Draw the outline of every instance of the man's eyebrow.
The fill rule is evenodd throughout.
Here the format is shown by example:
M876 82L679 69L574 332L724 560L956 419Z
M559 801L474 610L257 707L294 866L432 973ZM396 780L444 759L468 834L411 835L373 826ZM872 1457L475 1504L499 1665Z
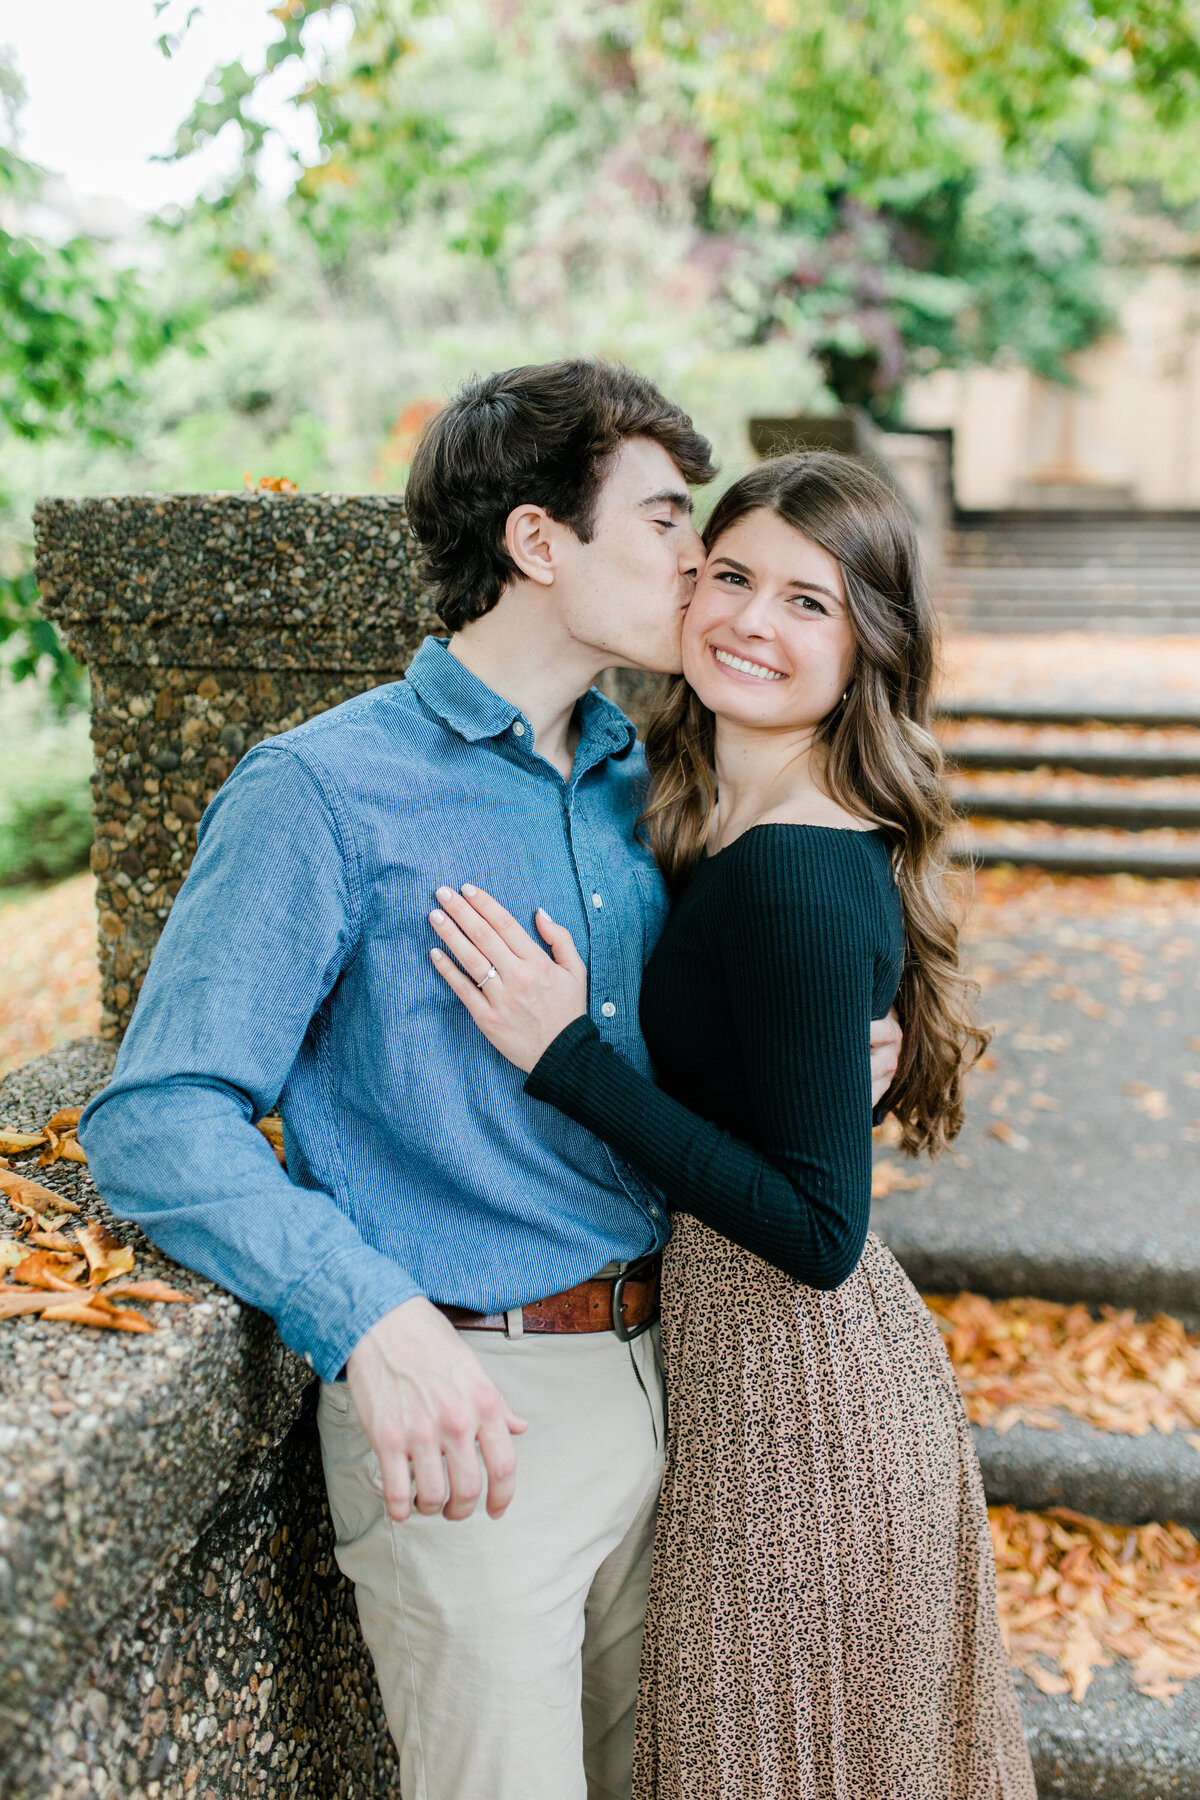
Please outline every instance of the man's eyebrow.
M823 594L838 604L842 604L842 598L835 591L820 583L807 580L794 579L787 585L806 591L811 591ZM732 557L722 554L711 560L723 564L735 571L746 576L752 576L753 572L750 568Z
M640 509L663 504L674 507L690 516L693 509L692 499L686 491L664 490L646 497L638 503Z

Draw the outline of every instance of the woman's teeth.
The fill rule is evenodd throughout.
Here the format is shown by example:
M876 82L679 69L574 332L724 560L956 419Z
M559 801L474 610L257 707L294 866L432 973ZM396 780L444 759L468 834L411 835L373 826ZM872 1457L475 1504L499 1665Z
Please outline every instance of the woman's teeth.
M781 672L733 655L720 649L714 649L714 655L717 661L735 670L766 680L776 680L785 678Z

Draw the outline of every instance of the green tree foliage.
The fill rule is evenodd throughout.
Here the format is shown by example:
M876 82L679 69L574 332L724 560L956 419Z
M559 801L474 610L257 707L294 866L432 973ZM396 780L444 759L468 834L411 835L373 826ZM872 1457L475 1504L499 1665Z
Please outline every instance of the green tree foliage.
M16 125L22 94L15 72L0 58L0 357L0 429L30 443L65 432L81 433L96 444L123 442L122 415L134 395L137 374L178 335L182 321L163 317L152 305L136 272L113 266L99 241L78 233L61 242L49 241L19 223L35 215L44 193L45 172L22 157L16 146ZM84 692L82 673L67 652L55 628L39 616L34 576L28 571L0 577L0 650L12 679L20 680L48 672L50 697L60 710L79 704Z
M1053 378L1068 379L1066 359L1112 323L1105 182L1153 178L1174 201L1200 194L1200 0L926 0L733 0L409 0L288 0L276 10L282 32L260 71L234 64L215 71L176 147L183 156L232 123L242 135L242 165L215 207L236 256L253 254L239 239L265 142L254 99L264 76L304 55L315 15L334 12L353 28L296 98L313 117L321 150L310 167L297 167L292 203L333 267L431 220L456 251L490 265L502 283L535 253L594 280L596 246L581 222L622 213L690 222L692 263L704 274L732 337L749 344L784 335L820 364L832 394L894 419L909 373L1007 354Z

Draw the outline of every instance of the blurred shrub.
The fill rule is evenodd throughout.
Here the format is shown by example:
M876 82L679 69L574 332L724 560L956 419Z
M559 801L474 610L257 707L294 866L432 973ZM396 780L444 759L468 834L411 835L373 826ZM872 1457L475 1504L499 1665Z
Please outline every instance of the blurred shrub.
M55 625L41 616L38 606L38 589L32 569L13 577L0 576L0 666L5 665L12 681L42 680L53 708L60 717L87 704L88 688L86 672L70 655Z
M10 797L0 824L0 886L57 881L86 869L93 832L91 804L87 779L63 770L24 793Z

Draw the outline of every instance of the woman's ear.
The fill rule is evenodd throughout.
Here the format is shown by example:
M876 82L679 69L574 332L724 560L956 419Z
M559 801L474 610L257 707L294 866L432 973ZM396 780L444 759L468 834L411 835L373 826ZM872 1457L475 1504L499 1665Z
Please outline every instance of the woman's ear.
M508 553L524 577L546 587L553 583L555 572L554 546L553 542L554 522L543 508L526 503L512 510L506 521L505 540Z

